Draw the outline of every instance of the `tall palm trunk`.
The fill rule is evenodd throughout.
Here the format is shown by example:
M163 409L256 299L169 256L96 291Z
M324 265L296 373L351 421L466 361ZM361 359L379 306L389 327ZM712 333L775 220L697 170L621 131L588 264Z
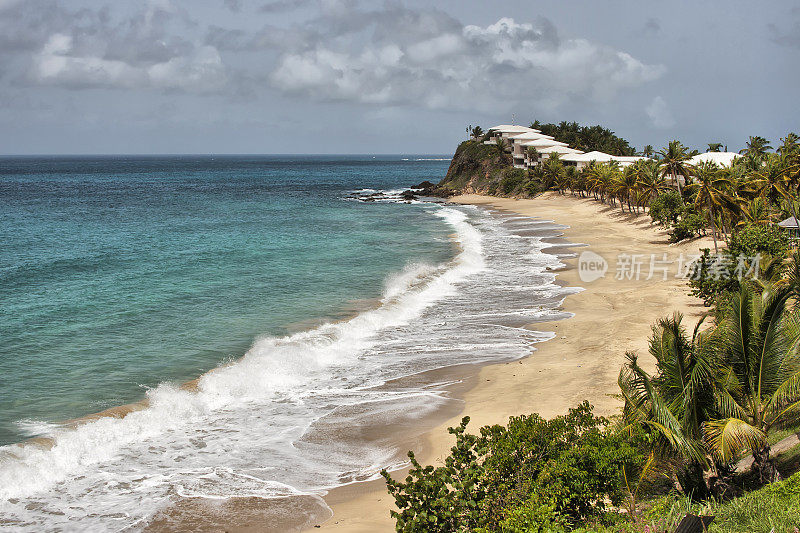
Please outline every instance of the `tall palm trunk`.
M680 183L678 179L678 176L674 169L673 171L672 169L672 174L673 180L677 187L679 194L680 199L682 204L685 202L683 202L682 189Z
M763 447L752 452L753 462L751 468L753 472L757 473L761 484L769 483L781 480L781 476L774 464L773 459L770 458L770 453L771 449L768 444Z
M712 230L712 236L714 244L715 254L718 254L717 233L717 228L713 209L710 201L707 206L709 211L709 217L711 222Z
M689 495L693 501L701 501L705 500L709 497L710 493L705 477L703 467L698 461L692 461L677 473L677 479L684 494Z

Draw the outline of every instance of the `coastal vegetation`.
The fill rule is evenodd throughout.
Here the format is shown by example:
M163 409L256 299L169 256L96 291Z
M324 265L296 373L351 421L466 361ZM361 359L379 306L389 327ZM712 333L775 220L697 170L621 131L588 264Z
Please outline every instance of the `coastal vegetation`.
M582 170L564 165L556 153L546 156L532 169L515 169L503 158L505 151L474 139L461 144L441 188L524 198L545 191L597 200L629 217L644 213L668 231L672 243L708 234L715 250L707 248L689 270L688 290L710 308L706 316L692 325L678 313L658 319L648 340L648 356L655 360L655 370L647 373L640 364L641 354L627 352L618 377L621 412L610 419L595 416L587 402L550 421L533 414L510 418L506 426L485 426L475 436L467 431L468 418L450 431L457 441L441 466L422 466L410 452L411 468L403 481L382 472L398 509L392 512L398 531L596 531L617 532L672 531L686 513L715 515L709 532L797 531L800 522L800 446L776 457L772 448L777 441L800 430L800 255L793 235L774 223L797 214L800 191L800 143L797 135L789 133L775 152L765 138L753 136L728 167L691 158L698 153L674 140L658 152L646 146L653 159L642 159L623 168L616 162L587 164ZM721 143L709 143L709 152L720 151Z
M631 156L636 154L635 149L624 139L618 136L612 131L599 125L591 126L583 126L575 122L562 121L558 124L543 123L537 120L531 123L530 128L538 130L545 134L553 137L558 141L567 143L572 147L586 152L599 151L619 156Z
M392 512L398 531L671 531L686 511L701 511L718 516L710 531L769 531L779 523L789 532L800 523L800 466L798 454L791 454L788 462L777 461L770 451L775 439L797 430L800 419L800 317L797 281L791 277L787 282L765 286L752 280L742 280L739 291L708 328L700 320L690 336L680 314L661 319L653 327L648 350L656 362L656 372L650 375L639 366L637 354L629 353L618 380L624 408L612 421L594 416L587 402L548 422L535 415L512 417L506 426L486 426L476 435L467 434L468 417L450 431L457 439L442 467L422 466L410 452L412 468L403 482L383 473L398 509ZM750 469L738 472L735 464L749 454Z
M712 236L715 254L737 248L737 243L754 238L765 242L743 247L745 252L768 253L767 259L780 259L788 243L788 236L780 237L774 223L797 215L800 204L800 137L789 132L774 153L766 138L750 136L739 156L728 165L719 165L710 160L695 162L696 150L691 150L676 140L656 152L648 148L654 158L641 159L624 167L616 161L588 163L580 169L565 164L557 153L536 155L537 165L527 169L513 169L507 147L502 144L484 144L483 139L465 141L458 147L446 176L438 185L438 191L445 195L461 192L472 192L503 196L530 197L549 190L581 197L590 197L630 214L648 212L652 220L668 230L670 241L677 242L703 235ZM587 128L571 123L561 123L557 130L563 132L592 132L597 127ZM716 291L705 286L694 288L710 304ZM600 127L606 133L597 137L603 139L609 135L622 153L627 143ZM721 143L709 143L710 148L719 149ZM535 123L539 128L556 127ZM783 244L770 244L765 241L775 241Z

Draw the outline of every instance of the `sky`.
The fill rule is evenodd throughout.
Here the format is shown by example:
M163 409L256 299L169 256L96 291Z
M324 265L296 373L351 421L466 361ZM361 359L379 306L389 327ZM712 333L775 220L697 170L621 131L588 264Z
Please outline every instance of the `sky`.
M0 0L0 154L197 154L452 153L469 125L572 121L606 126L639 148L649 143L658 149L674 138L698 150L715 141L738 151L750 135L762 135L776 144L789 131L800 132L800 5L792 1L674 1L504 0L386 1L332 0L173 0L130 1Z

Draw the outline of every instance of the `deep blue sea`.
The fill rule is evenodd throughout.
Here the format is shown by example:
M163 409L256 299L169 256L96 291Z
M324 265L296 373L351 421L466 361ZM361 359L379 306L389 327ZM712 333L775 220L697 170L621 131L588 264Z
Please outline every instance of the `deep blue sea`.
M296 525L321 519L329 511L320 498L329 488L370 477L405 460L401 443L418 421L451 402L444 381L431 382L414 376L455 365L511 361L531 353L533 344L551 336L522 326L564 316L557 308L569 290L558 286L551 270L562 264L547 242L563 229L555 223L470 207L400 199L400 191L424 180L437 181L447 172L447 157L411 156L296 156L0 157L0 526L23 531L85 531L138 530L195 502L247 497L270 502ZM140 407L129 414L74 421L84 416L134 402ZM211 524L227 527L227 518L219 514Z

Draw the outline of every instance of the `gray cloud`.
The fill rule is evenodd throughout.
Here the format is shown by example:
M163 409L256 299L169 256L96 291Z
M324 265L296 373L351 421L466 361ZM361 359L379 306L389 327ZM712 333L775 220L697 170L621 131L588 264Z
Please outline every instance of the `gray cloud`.
M273 0L262 5L259 9L261 12L270 13L274 13L295 10L317 2L310 0Z
M302 47L284 50L270 78L273 86L284 92L316 99L390 105L414 105L431 108L475 108L489 110L525 101L555 106L572 98L605 101L626 88L635 87L657 79L664 74L664 66L646 64L626 53L582 39L560 39L556 29L548 20L541 20L535 25L503 18L488 26L464 25L449 15L436 10L410 10L396 4L379 10L342 12L333 10L326 15L324 25L315 20L314 26L327 28L328 32L313 42L306 41Z
M224 5L230 10L234 12L238 12L241 11L242 5L242 1L240 0L224 0Z
M28 84L55 86L75 90L87 88L142 89L253 97L271 87L281 93L316 100L445 109L475 108L489 111L529 101L553 107L571 100L605 101L626 90L660 78L665 67L647 64L622 51L581 39L561 39L557 28L544 17L533 24L503 18L489 25L465 25L451 15L434 8L412 9L390 2L377 9L362 8L356 0L274 0L261 8L273 12L315 5L314 15L303 23L283 26L268 24L255 31L211 25L201 29L186 10L169 0L151 0L138 10L120 18L110 8L69 10L55 0L20 2L0 0L0 50L27 64L18 78ZM241 52L260 54L252 61L235 61ZM224 4L233 11L241 7L239 0Z
M63 86L74 89L95 87L116 88L151 88L192 92L218 92L226 85L226 73L219 54L213 47L207 46L192 49L186 54L172 56L161 61L135 63L94 55L85 55L77 50L70 35L57 33L52 36L35 57L30 73L31 79L37 83Z
M69 89L98 88L132 89L140 88L203 93L218 93L228 85L229 74L217 49L213 45L195 43L179 34L190 32L196 25L185 9L179 8L167 0L151 0L142 9L126 18L114 19L109 8L68 10L55 1L22 3L0 12L0 35L4 36L0 48L6 54L23 54L28 65L18 79L22 83L65 87Z
M661 30L661 25L658 19L654 18L648 18L646 21L643 29L643 33L648 34L658 34Z
M770 35L770 39L777 44L784 46L800 48L800 8L795 7L791 11L787 26L781 27L771 23L767 25L767 29Z
M653 126L659 129L668 129L677 124L667 103L661 96L656 96L646 108L646 112Z

